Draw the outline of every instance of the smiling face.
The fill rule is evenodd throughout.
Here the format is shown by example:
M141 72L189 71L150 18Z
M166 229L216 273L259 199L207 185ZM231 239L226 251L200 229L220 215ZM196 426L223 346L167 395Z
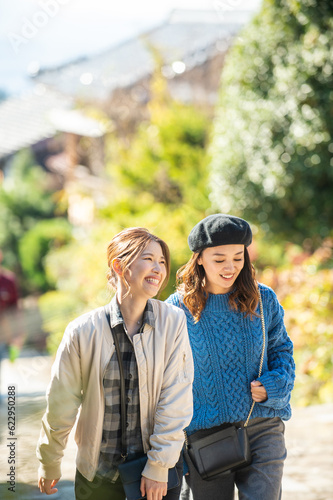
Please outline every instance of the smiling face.
M146 299L154 297L160 289L167 275L166 264L166 259L164 255L160 244L152 240L139 256L131 264L125 274L126 280L130 287L130 292L132 296L136 295L145 297Z
M205 248L198 259L198 264L203 266L205 273L205 288L207 292L214 294L224 294L231 291L238 276L244 266L244 245L240 245L222 245L213 247Z

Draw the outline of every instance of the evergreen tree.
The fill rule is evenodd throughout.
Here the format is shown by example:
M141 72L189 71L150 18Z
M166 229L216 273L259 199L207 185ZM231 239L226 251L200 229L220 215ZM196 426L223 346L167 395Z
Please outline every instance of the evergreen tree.
M329 235L333 222L333 44L333 3L323 0L264 0L262 10L237 40L228 57L222 76L220 98L211 147L211 181L214 203L223 212L231 212L247 218L259 226L269 236L277 236L302 244L307 237L317 245L321 239Z

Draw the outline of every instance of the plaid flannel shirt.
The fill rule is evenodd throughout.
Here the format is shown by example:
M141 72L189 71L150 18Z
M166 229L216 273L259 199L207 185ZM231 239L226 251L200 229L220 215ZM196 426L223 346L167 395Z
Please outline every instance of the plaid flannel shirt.
M96 475L115 483L119 475L118 466L121 461L121 416L120 393L120 374L116 351L111 357L104 375L103 381L105 400L105 409L102 439L100 451L99 463ZM111 300L110 322L112 327L118 335L120 350L122 357L125 379L126 423L127 421L126 435L127 453L129 455L143 452L140 419L139 385L137 364L133 344L127 333L126 328L116 297ZM146 323L153 327L156 325L152 306L148 300L143 317L143 322L140 329L141 334Z

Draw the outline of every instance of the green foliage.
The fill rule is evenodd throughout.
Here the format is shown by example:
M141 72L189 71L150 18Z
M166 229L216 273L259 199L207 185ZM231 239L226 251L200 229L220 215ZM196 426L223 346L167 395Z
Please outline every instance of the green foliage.
M31 154L27 149L19 153L14 157L9 174L5 179L0 187L0 245L6 257L6 264L16 273L20 283L21 292L26 293L34 289L36 284L29 283L29 278L25 278L19 258L19 251L20 241L27 231L30 231L38 221L52 218L56 211L56 204L52 197L52 193L49 188L47 174L38 166L34 165L34 161Z
M65 329L68 323L81 313L83 312L84 306L77 297L68 291L49 291L41 296L39 300L39 307L42 314L43 326L44 330L52 333L47 340L47 346L48 350L51 354L55 354L63 335Z
M173 210L184 204L192 204L194 199L206 209L208 204L207 177L205 150L205 145L207 140L208 122L207 116L190 107L172 102L155 117L153 116L151 122L142 124L130 144L121 144L118 139L113 143L114 157L109 171L116 177L116 181L130 194L130 199L133 195L140 196L150 195L148 203L154 202L169 205Z
M25 276L29 282L31 290L34 286L36 291L46 291L53 287L53 282L46 274L44 266L44 259L48 252L53 248L59 247L69 242L71 238L71 227L67 220L62 218L56 218L48 220L43 220L38 222L22 236L19 242L19 253L21 265Z
M39 298L39 306L43 320L43 329L51 334L48 339L48 348L51 352L55 352L58 346L68 322L87 311L105 304L109 301L113 292L108 286L106 276L108 270L106 255L107 245L112 236L123 229L117 222L102 220L86 234L78 234L70 243L52 251L46 256L46 273L50 280L56 284L56 290L45 293Z
M315 246L330 233L333 221L333 121L332 117L333 101L333 57L332 53L333 37L333 7L331 2L315 0L296 1L292 0L264 0L262 10L237 40L227 59L222 76L220 99L210 152L212 173L211 182L215 205L223 212L231 212L244 217L259 225L268 236L276 235L301 244L305 238L312 238Z
M8 353L9 361L13 363L18 357L20 353L20 349L17 345L13 344L12 344L8 346Z
M287 329L294 343L294 355L296 363L296 380L293 395L294 403L300 406L328 403L332 401L333 380L333 269L331 269L333 240L326 240L320 248L311 255L299 251L293 246L287 246L285 251L288 264L279 270L266 267L259 279L274 288L285 310L285 321Z

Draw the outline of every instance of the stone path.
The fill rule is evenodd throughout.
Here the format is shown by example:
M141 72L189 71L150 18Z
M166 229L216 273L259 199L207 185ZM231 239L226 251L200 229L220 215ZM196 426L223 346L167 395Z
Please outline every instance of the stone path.
M36 356L31 352L31 356L21 357L12 364L6 359L2 361L1 372L0 437L0 500L14 499L34 500L46 498L46 495L41 495L36 485L38 463L35 453L35 449L40 429L41 418L45 408L45 390L49 380L52 360L47 356ZM333 500L333 404L294 409L293 417L286 425L286 437L288 452L283 482L283 500ZM8 455L10 449L7 446L9 439L7 424L7 401L5 397L8 385L15 385L17 393L17 410L15 451L16 483L15 492L8 491L7 476L9 472ZM75 444L72 432L63 460L63 476L59 485L59 492L49 497L55 500L74 500L73 481L75 470Z

